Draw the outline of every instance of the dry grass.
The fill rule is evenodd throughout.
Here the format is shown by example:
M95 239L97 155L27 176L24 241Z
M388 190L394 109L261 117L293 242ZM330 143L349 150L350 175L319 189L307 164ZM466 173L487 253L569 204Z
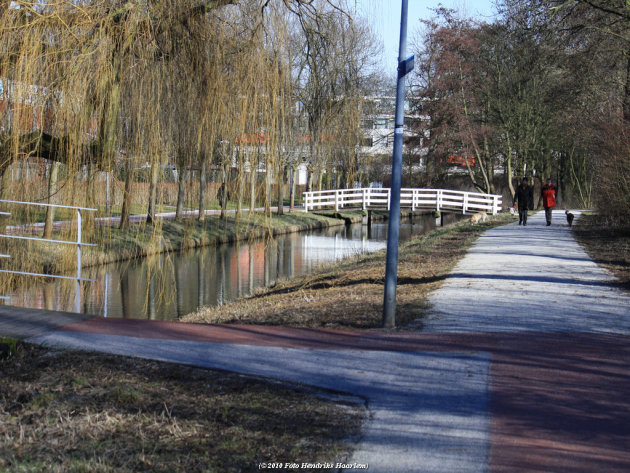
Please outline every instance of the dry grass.
M609 270L620 280L620 284L626 289L630 289L630 227L617 227L604 216L583 212L574 229L575 234L579 241L593 260Z
M344 460L350 445L348 441L358 434L364 412L359 406L336 404L293 387L227 373L142 360L80 352L54 351L19 343L14 354L0 362L0 374L4 380L0 387L0 472L254 472L261 461L319 461Z
M310 275L280 283L253 296L218 307L208 307L186 316L183 320L189 322L267 324L288 326L366 329L381 328L382 316L385 250L344 261L340 264L325 267ZM484 224L473 226L467 220L435 230L400 245L397 296L397 325L402 328L420 324L425 307L426 295L442 281L476 238L488 228L511 221L509 214L491 218Z

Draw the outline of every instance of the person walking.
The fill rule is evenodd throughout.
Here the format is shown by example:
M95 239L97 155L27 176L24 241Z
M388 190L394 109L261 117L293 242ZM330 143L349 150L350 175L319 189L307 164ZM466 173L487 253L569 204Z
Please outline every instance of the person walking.
M514 208L518 205L519 221L519 225L527 225L528 210L533 208L533 187L528 186L528 178L524 177L520 186L516 189L513 201Z
M557 194L556 189L552 182L552 181L549 177L544 185L541 190L541 197L545 211L547 226L551 226L552 216L552 211L556 204L556 196Z

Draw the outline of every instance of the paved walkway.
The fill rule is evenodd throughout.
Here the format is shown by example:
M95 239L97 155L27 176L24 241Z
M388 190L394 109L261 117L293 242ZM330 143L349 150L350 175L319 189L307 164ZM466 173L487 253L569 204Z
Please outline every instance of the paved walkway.
M630 301L627 295L609 285L612 280L585 257L558 215L554 226L545 228L541 214L532 217L526 229L511 224L485 233L441 288L432 295L433 309L422 333L369 332L297 329L263 326L217 326L100 318L82 319L56 312L39 313L41 328L33 337L35 318L22 325L20 309L0 308L0 330L18 337L24 324L24 337L36 343L108 352L241 372L312 385L364 397L371 415L352 462L369 465L369 472L630 472ZM311 459L271 459L267 461L315 461Z
M33 223L7 226L5 231L9 234L18 234L28 232L36 233L44 230L45 222ZM118 226L120 223L120 215L115 217L98 217L94 219L95 223L102 226ZM72 226L76 226L76 220L54 221L53 228L56 230ZM176 212L162 212L155 214L155 220L172 220L176 218ZM129 221L132 223L146 222L147 214L134 214L129 216ZM192 218L199 216L199 210L184 210L181 215L186 218ZM221 215L221 209L209 209L204 211L205 216ZM236 213L236 209L226 209L226 213L230 214ZM303 205L295 205L295 210L303 211ZM284 206L283 208L286 214L290 211L290 206ZM271 212L277 212L278 206L271 206ZM255 208L255 212L263 212L265 208ZM243 209L243 213L249 213L249 208Z
M562 212L555 212L552 220L556 225L546 226L543 211L530 217L527 227L515 223L486 232L454 269L446 283L430 297L431 313L423 325L424 331L437 332L511 332L516 331L613 333L630 334L629 295L612 286L614 278L610 273L595 264L576 242Z

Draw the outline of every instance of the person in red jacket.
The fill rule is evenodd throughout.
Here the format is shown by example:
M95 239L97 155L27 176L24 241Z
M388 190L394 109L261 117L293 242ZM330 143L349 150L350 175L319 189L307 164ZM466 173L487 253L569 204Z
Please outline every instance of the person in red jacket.
M557 195L555 186L553 184L551 179L547 179L546 184L542 188L541 193L541 197L545 211L547 226L551 226L552 215L552 211L556 204L556 195Z

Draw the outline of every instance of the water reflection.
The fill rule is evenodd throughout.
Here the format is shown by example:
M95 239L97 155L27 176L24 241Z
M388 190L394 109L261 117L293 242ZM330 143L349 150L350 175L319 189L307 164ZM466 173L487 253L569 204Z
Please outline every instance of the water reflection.
M229 301L251 294L259 287L273 285L277 280L307 273L322 264L386 247L387 223L373 223L372 228L360 224L317 231L306 234L287 234L268 241L242 242L193 250L177 254L158 255L135 261L112 264L85 270L85 275L97 282L84 284L82 298L82 312L110 317L145 318L163 320L174 320L204 305L221 305ZM74 282L51 281L14 293L11 300L12 305L70 311L74 310ZM415 234L422 233L435 226L434 218L427 217L401 223L400 239L404 240Z

